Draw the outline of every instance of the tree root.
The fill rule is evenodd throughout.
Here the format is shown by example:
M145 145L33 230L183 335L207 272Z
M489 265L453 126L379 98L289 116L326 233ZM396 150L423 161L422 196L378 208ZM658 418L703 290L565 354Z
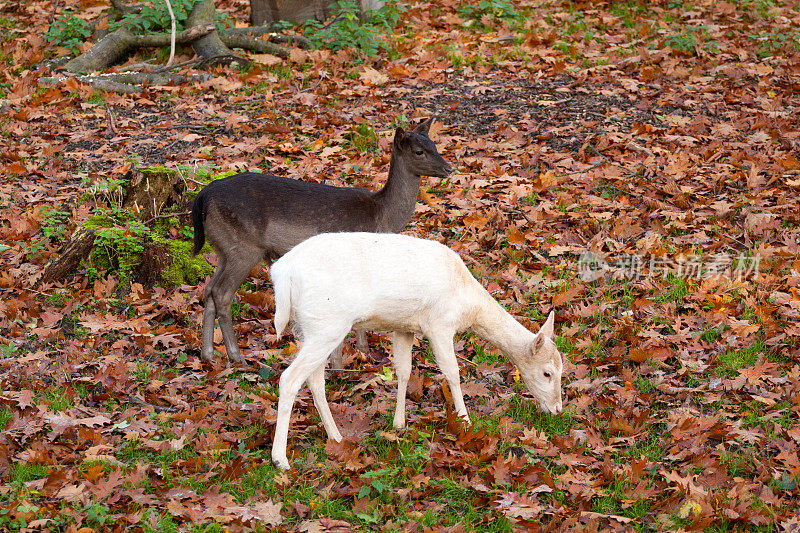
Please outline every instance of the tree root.
M86 52L66 63L62 69L67 72L75 74L102 70L115 63L136 48L143 47L156 47L169 46L170 40L170 34L159 34L137 35L123 28L109 34ZM187 44L215 31L213 23L195 26L176 34L176 44Z
M260 37L268 34L269 42L280 44L294 45L306 49L311 48L311 43L307 38L297 35L286 35L275 32L275 27L271 26L258 26L239 28L229 28L222 30L221 35L224 40L230 37L244 35L252 37Z
M175 43L185 45L190 44L200 60L197 64L207 67L222 65L246 66L249 60L232 52L232 47L275 55L282 58L289 58L289 49L276 43L283 43L306 48L310 46L308 40L302 37L278 35L272 26L262 26L250 28L232 28L227 30L217 31L214 19L215 9L213 0L200 0L194 6L186 22L187 29L175 34ZM171 34L136 34L124 27L105 36L90 49L65 64L60 70L75 75L101 71L113 65L138 48L170 46ZM142 84L157 85L187 81L196 81L196 77L179 78L174 75L166 80L159 71L139 75L138 80L127 75L95 76L81 76L77 78L99 89L127 93L141 91ZM48 85L57 83L65 78L41 78L40 83ZM119 2L114 2L121 8L127 9ZM269 39L258 38L267 34Z
M285 59L289 57L289 50L282 46L244 34L235 35L223 34L220 37L223 44L230 48L239 48L249 50L260 53L268 53Z

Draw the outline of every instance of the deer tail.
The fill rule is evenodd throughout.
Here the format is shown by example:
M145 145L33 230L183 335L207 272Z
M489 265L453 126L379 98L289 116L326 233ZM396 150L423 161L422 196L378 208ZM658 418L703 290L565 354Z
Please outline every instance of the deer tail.
M280 338L283 332L290 320L291 310L291 277L279 269L272 268L270 274L272 279L275 296L275 306L274 325L277 338Z
M204 220L205 214L205 190L202 190L195 198L192 207L191 215L194 231L194 242L193 253L194 255L198 254L205 244Z

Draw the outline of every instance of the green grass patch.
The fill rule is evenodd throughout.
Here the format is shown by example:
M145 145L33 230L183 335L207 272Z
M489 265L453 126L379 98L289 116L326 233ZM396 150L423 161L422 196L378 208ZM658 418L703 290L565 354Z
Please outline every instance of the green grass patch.
M745 368L752 366L757 362L760 354L766 354L766 349L762 340L758 340L750 346L745 348L734 350L728 350L718 355L715 370L718 375L727 376L733 376L737 375L739 370Z
M540 410L538 403L520 395L516 395L509 400L508 408L505 413L517 422L522 423L527 426L531 426L543 432L549 437L565 435L569 434L570 429L576 424L573 414L567 409L557 415L546 413Z
M40 392L40 401L47 402L49 410L50 410L56 413L69 409L73 406L74 391L73 390L60 387L54 387Z
M629 503L630 497L629 492L633 485L627 480L623 479L616 479L613 483L603 489L603 495L592 499L592 511L604 514L609 514L623 516L636 519L641 519L645 517L650 509L650 501L644 499Z
M657 295L654 299L657 302L665 303L668 302L677 302L683 299L687 295L689 291L686 280L684 278L669 274L667 278L668 285L665 290Z
M378 148L378 136L373 127L368 122L361 122L361 123L353 125L350 130L346 135L349 140L352 147L360 152L375 152Z
M430 481L429 487L438 491L431 499L432 502L442 505L442 509L435 512L427 511L420 521L426 527L441 527L443 517L449 525L461 524L471 530L483 522L486 514L491 513L490 509L476 507L470 503L478 494L474 489L464 486L460 483L445 477ZM511 525L505 517L499 517L492 515L488 525L480 528L481 531L494 532L513 532Z

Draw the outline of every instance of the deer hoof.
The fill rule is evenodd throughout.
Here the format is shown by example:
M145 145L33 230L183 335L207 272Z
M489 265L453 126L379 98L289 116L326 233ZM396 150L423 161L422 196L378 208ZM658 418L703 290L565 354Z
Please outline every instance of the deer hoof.
M245 360L241 353L230 353L232 354L228 354L228 360L232 363L240 364L244 364Z
M281 457L273 457L273 463L279 468L285 470L289 470L290 466L288 460L285 456Z

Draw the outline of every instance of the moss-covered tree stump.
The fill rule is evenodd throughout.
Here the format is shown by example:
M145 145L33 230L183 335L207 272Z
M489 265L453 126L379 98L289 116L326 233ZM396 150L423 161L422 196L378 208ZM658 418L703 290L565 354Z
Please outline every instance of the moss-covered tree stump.
M109 210L100 210L75 231L56 258L47 265L39 283L65 282L85 259L94 271L117 272L121 280L137 281L148 287L161 283L171 286L195 284L211 273L213 269L201 255L195 256L191 253L193 245L192 241L162 236L169 224L175 225L174 217L188 217L192 196L186 189L186 182L178 171L160 166L131 169L123 179L124 191L121 198L110 198L109 203L116 207Z

